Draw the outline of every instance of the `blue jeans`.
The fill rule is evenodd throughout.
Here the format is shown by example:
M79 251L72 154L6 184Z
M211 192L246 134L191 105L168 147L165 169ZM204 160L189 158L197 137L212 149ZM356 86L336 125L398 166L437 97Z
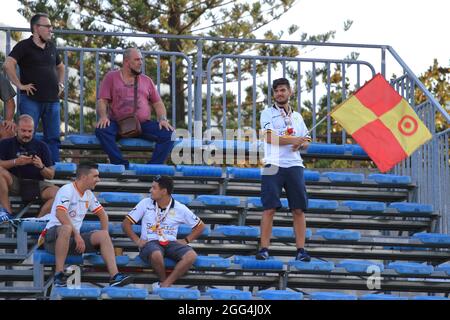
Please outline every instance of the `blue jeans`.
M59 101L55 102L38 102L31 99L25 94L20 94L19 111L20 115L27 114L33 118L34 122L34 128L36 133L40 117L42 120L42 124L44 137L43 141L46 142L50 149L52 160L56 162L60 161L59 151L60 143L60 105Z
M156 142L155 148L153 151L152 157L148 164L163 164L173 147L174 143L171 139L172 131L169 131L164 128L159 129L159 123L156 121L147 121L142 123L141 124L142 134L138 138ZM105 128L96 128L95 133L102 146L103 149L108 156L112 164L123 164L127 169L130 163L124 159L116 143L117 134L119 129L116 121L111 120L109 126Z

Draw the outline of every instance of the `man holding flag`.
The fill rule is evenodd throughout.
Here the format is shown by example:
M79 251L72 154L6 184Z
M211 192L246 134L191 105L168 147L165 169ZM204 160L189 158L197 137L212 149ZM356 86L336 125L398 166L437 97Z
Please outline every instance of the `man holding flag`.
M256 259L265 260L269 258L268 248L272 231L273 218L277 208L281 208L280 199L283 187L286 192L290 209L293 215L293 223L297 249L296 260L308 262L311 258L304 249L305 241L306 225L304 213L307 207L308 198L307 197L303 172L304 168L302 159L299 150L307 148L310 140L306 126L300 113L294 111L289 104L289 100L293 93L288 80L284 78L273 80L272 86L275 103L261 112L261 128L264 132L265 142L265 154L264 161L265 165L262 176L261 193L261 198L264 210L260 225L261 229L261 236L260 249L256 255Z

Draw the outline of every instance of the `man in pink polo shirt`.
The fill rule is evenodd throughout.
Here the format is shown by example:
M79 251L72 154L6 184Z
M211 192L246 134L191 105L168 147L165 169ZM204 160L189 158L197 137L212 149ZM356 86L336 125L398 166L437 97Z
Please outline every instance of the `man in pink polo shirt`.
M112 164L123 164L127 169L130 163L124 159L116 143L117 136L119 128L116 120L126 115L135 113L140 120L142 131L140 138L157 142L151 160L147 163L154 164L163 164L173 147L174 141L171 140L171 136L174 129L169 123L166 114L166 109L152 80L147 76L142 74L141 70L143 59L140 51L135 48L129 48L124 51L123 58L123 65L121 69L108 72L105 76L100 87L98 99L98 108L99 120L96 126L95 133ZM134 113L134 85L135 77L138 81L137 98L137 109ZM156 114L157 121L151 120L152 108Z

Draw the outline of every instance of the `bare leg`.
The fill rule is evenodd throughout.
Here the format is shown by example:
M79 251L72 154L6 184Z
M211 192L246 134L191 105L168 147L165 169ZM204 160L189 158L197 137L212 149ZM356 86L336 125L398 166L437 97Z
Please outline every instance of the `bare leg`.
M115 258L114 248L110 237L108 231L104 230L100 230L92 233L90 239L93 246L100 246L100 251L109 273L111 277L117 274L118 270Z
M292 212L293 216L293 225L295 233L296 241L296 247L299 248L304 248L305 244L306 228L306 223L305 216L302 210L298 209L294 209Z
M6 209L9 213L12 213L12 210L11 205L9 199L9 190L12 184L12 177L10 173L6 170L0 167L0 203L2 207Z
M172 272L167 278L167 279L160 283L161 288L162 287L170 287L173 283L187 272L195 261L197 257L197 254L192 250L188 252L187 252L177 264Z
M59 188L55 186L51 187L49 187L43 190L41 194L41 197L45 202L42 206L39 213L37 217L41 217L50 212L53 202L57 192L58 192Z
M272 233L273 218L275 213L275 209L267 209L269 210L264 210L261 221L260 226L261 233L260 237L260 247L263 248L268 248L270 245L270 240Z
M160 250L156 250L154 251L153 251L150 257L151 264L155 272L158 276L159 278L161 283L165 281L166 279L166 272L164 263L164 259L162 254Z
M72 234L72 227L68 225L63 225L58 227L57 232L57 236L55 248L56 262L55 272L62 272L64 269L64 265L68 252L69 248L70 238Z

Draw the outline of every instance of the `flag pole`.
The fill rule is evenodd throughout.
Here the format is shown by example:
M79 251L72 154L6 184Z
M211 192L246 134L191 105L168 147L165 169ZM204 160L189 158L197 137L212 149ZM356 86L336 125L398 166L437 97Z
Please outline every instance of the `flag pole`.
M309 136L312 131L319 126L322 122L326 120L329 115L330 117L331 112L330 112L326 114L322 119L317 122L315 126L308 130L307 129L307 134L305 135Z

